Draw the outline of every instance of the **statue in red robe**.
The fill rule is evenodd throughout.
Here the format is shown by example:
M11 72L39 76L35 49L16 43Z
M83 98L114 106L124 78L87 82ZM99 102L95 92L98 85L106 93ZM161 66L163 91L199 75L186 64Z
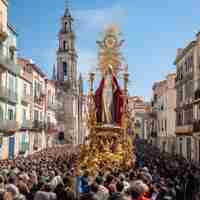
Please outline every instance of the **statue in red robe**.
M120 125L123 113L123 99L122 92L119 85L115 75L112 73L112 69L110 68L109 68L102 79L98 88L95 93L95 99L97 118L97 122L100 122L106 124L116 124Z

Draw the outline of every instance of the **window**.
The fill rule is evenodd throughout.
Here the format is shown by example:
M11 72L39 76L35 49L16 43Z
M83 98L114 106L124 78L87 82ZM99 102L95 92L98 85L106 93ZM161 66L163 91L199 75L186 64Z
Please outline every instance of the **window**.
M27 86L25 82L23 85L23 95L26 96L27 94Z
M50 123L51 121L49 115L47 118L47 123Z
M43 112L40 112L40 121L43 121Z
M66 21L64 26L65 28L66 33L67 32L68 24Z
M180 138L179 143L179 150L180 156L183 156L183 152L182 143L182 138Z
M68 76L67 75L67 63L65 62L63 62L63 69L64 77Z
M4 113L2 107L0 105L0 120L3 120L4 118Z
M10 58L13 62L14 60L15 53L13 49L10 49Z
M39 114L37 110L35 110L34 113L34 119L35 121L39 121Z
M178 89L177 96L178 102L182 102L183 100L183 88L181 87L179 88Z
M26 111L27 110L23 109L23 122L27 121L26 120Z
M12 109L8 109L8 120L14 120L14 113Z
M190 160L191 160L191 138L187 138L187 159Z
M34 96L38 96L37 97L41 94L42 88L42 84L36 81L34 83Z
M48 102L50 105L51 101L51 92L52 91L48 90Z
M0 42L0 55L3 55L3 44L4 43Z
M178 111L177 114L177 118L176 123L177 121L177 126L179 126L183 125L183 115L182 111Z
M9 78L9 89L12 93L14 90L14 77L10 75Z
M67 50L67 48L66 41L63 41L63 49L66 50Z

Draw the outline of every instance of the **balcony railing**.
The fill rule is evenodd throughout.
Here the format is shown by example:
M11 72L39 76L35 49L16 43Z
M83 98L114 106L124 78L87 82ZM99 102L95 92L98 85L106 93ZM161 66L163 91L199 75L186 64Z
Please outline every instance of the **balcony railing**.
M12 90L2 86L0 86L0 98L6 100L4 101L9 101L13 103L17 103L17 93Z
M56 131L57 129L57 127L55 123L46 123L45 127L46 125L46 130L49 131Z
M0 120L0 130L4 131L15 130L19 128L19 124L14 120Z
M29 129L33 128L33 122L30 120L24 120L22 123L21 128L25 128Z
M36 129L44 129L45 125L44 122L43 122L36 120L33 122L33 128Z
M2 24L0 24L0 41L3 42L5 41L8 36L8 34L5 29L4 29Z
M32 96L25 94L23 94L21 98L21 101L25 103L31 103L33 98L32 97Z
M176 134L191 134L193 131L193 124L191 124L189 125L177 126L176 129Z
M15 74L19 75L20 73L20 66L18 65L12 60L6 56L4 56L0 54L0 64L4 69L9 71Z
M196 134L196 132L200 132L200 120L196 120L198 121L194 121L193 126L193 130Z

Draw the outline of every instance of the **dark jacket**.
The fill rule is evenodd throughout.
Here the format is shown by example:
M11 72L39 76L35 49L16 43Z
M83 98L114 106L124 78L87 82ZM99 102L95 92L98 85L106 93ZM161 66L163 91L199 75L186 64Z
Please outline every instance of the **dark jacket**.
M113 192L115 193L112 193L108 199L109 200L123 200L124 198L123 199L123 194L122 194L118 192Z
M93 193L91 192L87 193L85 193L81 194L80 199L81 200L98 200L97 196Z

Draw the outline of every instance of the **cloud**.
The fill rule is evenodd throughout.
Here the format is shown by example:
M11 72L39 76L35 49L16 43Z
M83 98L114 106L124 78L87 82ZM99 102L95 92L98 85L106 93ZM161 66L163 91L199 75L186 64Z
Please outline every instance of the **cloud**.
M115 4L111 6L112 7L93 9L85 10L81 10L76 12L75 15L78 20L79 28L82 30L89 31L96 30L94 31L99 31L103 29L110 24L115 23L121 25L127 15L126 8L121 6L120 4Z

